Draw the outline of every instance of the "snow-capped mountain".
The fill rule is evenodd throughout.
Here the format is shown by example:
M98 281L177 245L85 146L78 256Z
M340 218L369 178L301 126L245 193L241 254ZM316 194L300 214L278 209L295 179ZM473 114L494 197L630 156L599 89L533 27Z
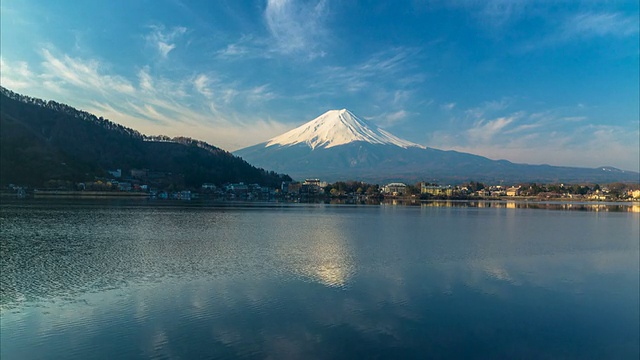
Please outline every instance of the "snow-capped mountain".
M459 183L471 180L493 182L593 182L638 181L638 173L609 171L605 168L592 169L543 165L515 164L505 160L492 160L481 156L453 151L446 151L425 147L400 138L361 119L346 109L329 111L314 119L296 128L262 143L239 150L234 153L255 166L288 174L295 179L320 178L327 181L358 180L381 183L387 181Z
M327 149L333 147L360 141L372 144L377 144L394 145L402 148L415 147L424 148L423 146L401 139L374 125L370 124L359 118L345 108L341 110L330 110L315 119L279 136L273 138L267 141L266 147L278 145L281 146L288 146L300 144L307 144L311 149L322 148Z

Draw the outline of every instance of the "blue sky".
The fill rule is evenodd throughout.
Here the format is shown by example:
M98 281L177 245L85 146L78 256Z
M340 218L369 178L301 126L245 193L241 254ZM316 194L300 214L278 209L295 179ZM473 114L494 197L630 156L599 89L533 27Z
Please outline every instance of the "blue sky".
M261 142L310 120L328 110L345 108L399 136L423 145L443 149L453 149L516 162L595 167L606 164L638 172L640 165L639 57L639 6L637 1L418 0L410 1L296 1L292 0L224 1L139 0L135 1L63 1L2 0L1 5L1 84L26 95L63 102L149 134L183 135L201 139L230 151Z

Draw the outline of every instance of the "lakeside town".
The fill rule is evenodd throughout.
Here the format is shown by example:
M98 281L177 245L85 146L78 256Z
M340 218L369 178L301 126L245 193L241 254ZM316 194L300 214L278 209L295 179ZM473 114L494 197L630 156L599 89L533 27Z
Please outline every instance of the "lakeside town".
M351 201L364 201L388 199L441 200L459 200L480 199L495 200L504 198L536 200L593 201L640 201L640 184L619 183L603 184L542 184L538 183L496 184L488 184L472 181L457 185L445 185L421 181L414 184L395 182L384 184L372 184L360 181L340 181L329 183L320 179L307 179L303 181L282 182L279 188L244 182L222 184L204 183L198 188L188 188L184 186L182 174L175 174L151 171L144 169L133 169L125 173L120 169L108 171L109 176L86 182L78 182L51 180L41 188L31 188L11 183L2 191L2 195L21 198L30 197L40 198L45 197L143 197L186 200L199 199L254 201L268 201L272 200L301 201L331 199L343 199Z

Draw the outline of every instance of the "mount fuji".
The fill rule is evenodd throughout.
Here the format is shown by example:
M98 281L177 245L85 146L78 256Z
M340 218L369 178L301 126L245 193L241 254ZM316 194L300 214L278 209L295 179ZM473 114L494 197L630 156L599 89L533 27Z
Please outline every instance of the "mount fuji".
M262 143L233 152L253 165L280 172L287 173L295 179L320 178L327 181L354 180L374 182L397 181L426 181L446 183L458 183L473 180L477 181L536 182L591 182L638 181L638 173L619 170L611 167L604 167L595 169L544 165L517 164L504 160L492 160L481 156L454 151L446 151L430 148L399 138L380 128L359 118L347 109L329 111L296 128Z

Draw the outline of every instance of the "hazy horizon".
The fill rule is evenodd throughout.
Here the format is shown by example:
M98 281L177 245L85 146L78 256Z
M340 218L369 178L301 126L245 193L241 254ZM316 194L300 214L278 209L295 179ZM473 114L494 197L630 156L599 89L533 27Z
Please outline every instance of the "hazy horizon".
M436 1L362 4L327 1L272 1L241 2L126 2L98 3L63 1L53 3L3 1L1 5L1 84L19 94L65 103L150 135L190 136L230 151L260 143L310 121L328 110L345 108L399 137L421 145L446 150L456 150L519 163L590 167L609 166L640 172L639 44L639 4L633 0L613 3L585 2Z

